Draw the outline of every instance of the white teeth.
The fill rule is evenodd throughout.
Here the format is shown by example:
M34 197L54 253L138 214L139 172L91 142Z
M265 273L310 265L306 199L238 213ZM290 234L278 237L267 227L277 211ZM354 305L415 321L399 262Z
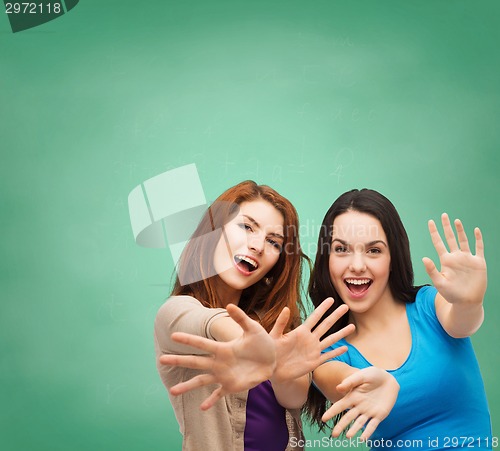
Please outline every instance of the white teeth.
M357 285L361 285L370 283L372 281L369 279L345 279L346 282L350 284Z
M236 255L235 257L241 261L243 261L242 260L247 262L251 265L256 269L258 267L258 263L254 260L249 257L242 255Z

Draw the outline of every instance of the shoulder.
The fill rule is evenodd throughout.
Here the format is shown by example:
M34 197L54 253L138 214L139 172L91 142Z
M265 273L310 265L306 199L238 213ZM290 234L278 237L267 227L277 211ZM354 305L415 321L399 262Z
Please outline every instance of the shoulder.
M180 311L188 309L204 308L201 302L197 299L191 296L185 295L180 295L176 296L172 296L167 299L164 304L160 307L158 311L158 315L167 312L171 312L176 310L180 310Z
M168 336L175 331L183 331L177 327L179 320L182 324L184 318L194 317L193 313L204 308L200 301L190 296L170 296L158 310L154 323L155 331L157 335L164 331Z
M221 308L210 308L206 307L197 299L191 296L186 295L170 296L159 309L156 316L155 324L163 324L181 321L184 318L188 318L192 321L205 321L216 315L224 313L227 314L226 310Z
M407 311L409 317L417 327L423 328L426 332L433 331L438 335L440 335L448 337L449 335L444 329L438 316L437 308L438 290L432 286L427 285L420 288L416 296L415 302L407 305Z
M418 292L417 290L416 298L422 300L429 299L434 300L437 293L437 289L433 286L429 285L425 285L418 287Z
M435 300L437 293L437 289L434 287L429 285L425 285L418 288L416 295L415 302L409 305L414 305L414 307L418 312L434 318L436 318Z
M176 343L171 340L171 334L175 332L182 332L207 338L212 338L210 331L211 324L218 318L222 316L228 316L227 310L220 308L210 308L203 306L201 302L194 297L182 295L183 296L173 296L167 299L165 303L160 307L156 316L154 325L155 335L157 341L164 352L168 352L168 350L179 353L187 353L189 349L184 346ZM194 353L191 347L190 353Z

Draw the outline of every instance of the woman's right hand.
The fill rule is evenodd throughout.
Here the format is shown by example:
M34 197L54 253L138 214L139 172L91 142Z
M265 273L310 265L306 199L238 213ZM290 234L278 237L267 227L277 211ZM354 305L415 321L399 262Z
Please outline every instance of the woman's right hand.
M331 406L325 413L321 419L325 422L339 414L346 411L340 420L335 426L332 432L333 437L337 437L353 422L352 426L347 430L346 437L351 438L364 427L361 439L366 440L371 436L381 421L387 417L396 402L400 386L394 377L385 370L373 366L355 372L343 380L336 388L337 392L345 395Z

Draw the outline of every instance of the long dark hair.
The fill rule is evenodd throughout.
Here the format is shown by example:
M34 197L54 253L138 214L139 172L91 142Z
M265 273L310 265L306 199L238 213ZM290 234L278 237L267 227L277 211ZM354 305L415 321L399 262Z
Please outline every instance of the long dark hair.
M208 209L182 254L178 264L177 275L171 295L191 295L208 308L222 307L217 297L214 280L213 257L216 246L222 234L222 229L237 213L240 204L261 199L269 203L282 214L284 222L284 241L278 261L266 275L266 279L273 282L266 283L264 279L245 289L238 305L248 314L259 312L259 321L269 333L279 314L286 305L291 311L289 329L299 326L303 312L301 282L303 261L308 259L301 249L299 238L299 224L297 212L291 203L269 186L259 185L252 181L244 181L230 188L220 195ZM187 279L193 279L187 283L183 283Z
M368 189L354 189L341 195L332 205L325 215L319 234L317 253L311 276L309 287L309 294L314 305L316 307L326 298L330 296L335 299L335 303L324 317L328 315L344 303L335 289L330 277L329 268L329 261L334 220L338 216L349 211L355 211L368 214L379 220L387 238L391 261L391 269L388 284L394 298L405 303L414 302L416 289L413 285L414 279L408 236L397 211L393 204L384 196L376 191ZM328 402L321 392L311 385L305 411L312 423L316 423L321 431L326 426L321 420L322 415L326 411ZM339 330L347 325L349 321L348 315L343 315L325 335L329 335Z

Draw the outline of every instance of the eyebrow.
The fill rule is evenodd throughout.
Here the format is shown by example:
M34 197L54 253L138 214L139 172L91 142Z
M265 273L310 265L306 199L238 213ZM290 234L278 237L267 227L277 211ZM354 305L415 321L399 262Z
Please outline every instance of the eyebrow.
M260 228L260 226L258 222L256 220L249 216L244 214L241 215L250 221L250 222L258 228ZM266 235L271 236L284 240L284 236L278 233L275 233L273 232Z
M388 247L386 243L382 240L376 240L372 241L365 243L365 247L369 247L377 244L381 244L385 246L386 247ZM347 242L338 238L334 238L332 241L332 243L336 241L337 241L346 246L350 245L351 244Z

